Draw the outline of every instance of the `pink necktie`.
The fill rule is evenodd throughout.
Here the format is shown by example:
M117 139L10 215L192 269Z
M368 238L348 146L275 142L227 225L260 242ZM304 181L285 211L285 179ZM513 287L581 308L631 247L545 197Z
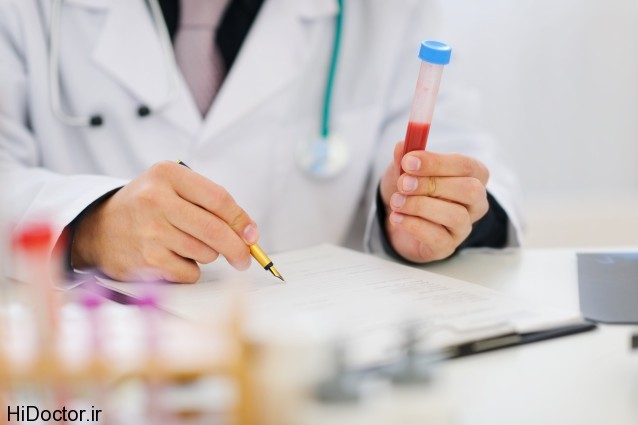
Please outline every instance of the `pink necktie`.
M211 105L215 96L221 85L226 73L225 67L220 53L215 44L215 33L229 0L180 0L180 21L174 43L177 62L188 85L197 106L203 116L205 116Z

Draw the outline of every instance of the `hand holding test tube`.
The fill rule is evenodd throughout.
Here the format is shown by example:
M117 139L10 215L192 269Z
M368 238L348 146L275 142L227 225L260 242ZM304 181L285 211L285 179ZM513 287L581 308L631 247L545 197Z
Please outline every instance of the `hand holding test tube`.
M396 145L393 162L388 168L381 181L380 194L386 210L380 209L379 221L384 224L390 244L397 254L410 261L421 263L443 259L451 255L471 233L475 222L485 215L489 208L486 186L489 175L487 168L478 160L461 154L445 154L425 151L430 131L435 104L444 67L450 61L451 49L448 45L435 41L426 41L421 44L419 52L421 64L405 139Z

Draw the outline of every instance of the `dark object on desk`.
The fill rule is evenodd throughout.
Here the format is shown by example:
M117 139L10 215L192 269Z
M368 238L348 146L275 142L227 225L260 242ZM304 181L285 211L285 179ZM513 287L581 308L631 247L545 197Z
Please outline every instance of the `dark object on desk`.
M463 344L440 351L433 352L431 351L418 353L419 361L431 365L439 361L445 361L493 351L505 348L516 347L522 345L539 342L595 330L597 326L596 324L588 321L579 322L541 331L518 334L509 334L497 336ZM391 376L400 364L391 362L391 363L382 364L358 370L363 375L380 373L386 377ZM405 361L405 359L398 359L399 363Z
M579 253L577 257L578 261L578 274L580 309L584 317L597 322L626 324L638 324L638 253Z
M421 334L419 327L416 323L408 323L403 330L403 350L404 352L402 357L388 369L387 374L390 379L395 385L402 386L413 386L424 385L432 380L432 366L434 357L430 358L418 352L418 346L423 337Z
M346 348L342 341L334 343L333 352L333 371L330 377L319 384L315 391L316 398L323 403L330 404L345 404L358 403L361 398L361 375L353 372L348 369L346 359Z
M587 321L558 327L542 331L519 334L510 334L468 343L455 347L447 358L457 358L475 354L493 351L498 349L512 347L556 338L580 333L590 331L596 329L596 324Z
M638 350L638 332L632 335L631 345L631 348L635 350Z

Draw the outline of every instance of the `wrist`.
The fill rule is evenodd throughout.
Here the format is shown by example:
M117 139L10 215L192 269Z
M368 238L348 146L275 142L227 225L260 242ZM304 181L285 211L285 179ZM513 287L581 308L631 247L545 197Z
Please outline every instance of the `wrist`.
M92 208L92 209L81 217L74 225L74 229L70 243L70 251L71 267L74 269L88 269L96 266L96 262L93 254L94 250L92 245L98 232L95 231L96 227L97 217L101 208Z
M70 230L69 239L69 256L71 269L84 269L93 268L98 265L97 251L96 247L99 243L100 229L104 214L103 212L106 202L113 194L119 190L118 188L100 197L83 210L73 221L69 226Z

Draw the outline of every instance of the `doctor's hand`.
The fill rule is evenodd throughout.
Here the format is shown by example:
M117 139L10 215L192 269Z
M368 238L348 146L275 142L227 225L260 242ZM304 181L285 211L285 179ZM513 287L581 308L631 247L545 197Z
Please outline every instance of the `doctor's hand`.
M470 234L474 223L486 214L489 208L486 186L489 176L487 168L478 160L459 154L443 154L424 151L415 151L407 154L402 158L404 142L399 142L395 147L393 164L389 166L381 182L381 196L386 207L387 215L385 224L390 243L401 256L410 261L420 263L443 259L453 254L456 249ZM401 166L406 173L401 175Z
M199 262L203 264L214 262L221 253L234 268L242 270L250 267L251 259L248 244L256 243L259 235L256 225L238 205L226 190L188 168L172 162L162 162L155 165L87 213L76 228L72 246L72 263L75 268L96 268L112 278L125 281L142 278L160 279L183 283L195 282L200 276Z

